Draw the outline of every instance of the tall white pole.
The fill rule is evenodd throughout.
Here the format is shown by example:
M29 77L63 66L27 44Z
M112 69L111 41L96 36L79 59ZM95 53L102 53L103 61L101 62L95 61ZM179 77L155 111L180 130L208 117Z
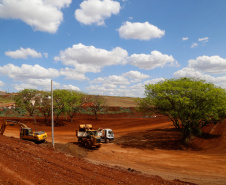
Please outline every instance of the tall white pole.
M52 125L51 123L52 127L52 145L54 148L54 124L53 109L53 88L52 79L51 82L51 112L52 118L51 119Z

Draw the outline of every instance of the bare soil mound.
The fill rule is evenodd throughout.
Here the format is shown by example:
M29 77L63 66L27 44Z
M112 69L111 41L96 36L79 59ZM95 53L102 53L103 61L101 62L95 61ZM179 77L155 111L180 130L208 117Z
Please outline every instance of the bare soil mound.
M167 181L157 176L151 176L140 174L131 170L127 171L120 169L107 167L107 166L92 164L81 158L69 156L50 148L41 145L37 145L31 142L14 138L10 138L0 135L0 184L186 184L180 181ZM64 150L71 147L71 143L67 147L66 144Z
M223 120L225 121L216 125L213 124L208 126L203 129L203 133L201 137L197 138L195 138L192 142L193 145L197 146L203 150L207 152L222 153L226 154L226 120Z
M153 149L176 150L188 150L208 152L222 153L226 153L226 119L225 121L216 125L212 124L208 126L203 128L203 132L201 136L194 138L187 144L183 144L181 140L182 136L176 129L172 127L168 128L152 129L146 129L142 131L135 132L131 132L115 139L114 143L118 144L124 147L128 147L143 149L149 149L153 150ZM165 120L162 117L161 121Z

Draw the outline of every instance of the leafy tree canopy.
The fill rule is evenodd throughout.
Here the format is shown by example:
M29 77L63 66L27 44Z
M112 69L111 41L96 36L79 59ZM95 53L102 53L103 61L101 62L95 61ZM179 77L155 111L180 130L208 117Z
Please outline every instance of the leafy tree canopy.
M156 84L149 84L145 86L145 98L139 101L139 105L142 110L150 111L168 116L172 121L175 127L182 133L184 142L187 139L192 135L201 134L201 128L208 124L212 123L216 124L226 117L226 93L225 89L218 87L211 83L207 83L203 80L201 80L194 78L181 78L179 79L171 79L160 82Z
M37 106L40 102L40 100L39 91L34 89L25 89L23 90L18 92L18 95L16 96L15 97L16 106L19 107L23 108L27 110L29 112L30 116L32 116Z

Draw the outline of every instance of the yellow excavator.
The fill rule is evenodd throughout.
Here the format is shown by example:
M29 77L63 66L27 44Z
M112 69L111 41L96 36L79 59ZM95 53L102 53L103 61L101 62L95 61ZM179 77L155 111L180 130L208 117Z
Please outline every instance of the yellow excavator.
M37 131L33 132L31 128L30 128L24 123L19 122L10 120L4 120L0 130L0 134L3 135L5 130L7 126L11 126L20 125L21 127L20 134L20 138L25 140L29 140L39 142L44 142L47 137L47 133L46 133L43 131Z

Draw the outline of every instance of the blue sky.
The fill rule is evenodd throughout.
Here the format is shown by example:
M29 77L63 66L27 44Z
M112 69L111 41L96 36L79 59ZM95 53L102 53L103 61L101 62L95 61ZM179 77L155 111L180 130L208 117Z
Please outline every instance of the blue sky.
M144 84L155 83L166 78L195 77L200 78L226 89L226 0L220 0L113 0L0 0L0 91L15 92L28 88L43 90L50 90L50 83L52 78L55 89L69 89L78 90L92 94L120 96L142 97L144 93Z

